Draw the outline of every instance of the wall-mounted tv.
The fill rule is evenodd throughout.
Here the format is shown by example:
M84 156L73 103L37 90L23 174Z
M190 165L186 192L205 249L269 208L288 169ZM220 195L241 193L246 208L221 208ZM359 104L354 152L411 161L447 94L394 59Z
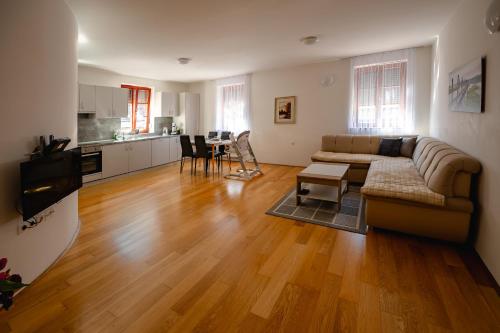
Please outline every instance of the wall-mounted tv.
M21 202L24 221L28 220L78 189L82 187L81 162L81 151L79 147L75 149L53 153L45 156L21 163L20 167L21 175Z

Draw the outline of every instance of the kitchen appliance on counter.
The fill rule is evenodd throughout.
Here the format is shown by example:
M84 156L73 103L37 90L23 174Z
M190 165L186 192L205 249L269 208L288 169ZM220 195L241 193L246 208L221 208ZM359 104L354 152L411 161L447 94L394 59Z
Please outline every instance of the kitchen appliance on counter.
M81 170L83 178L82 181L84 183L100 179L102 178L102 149L101 145L87 145L81 147Z
M178 130L177 127L176 123L174 122L172 122L171 133L172 135L176 135Z

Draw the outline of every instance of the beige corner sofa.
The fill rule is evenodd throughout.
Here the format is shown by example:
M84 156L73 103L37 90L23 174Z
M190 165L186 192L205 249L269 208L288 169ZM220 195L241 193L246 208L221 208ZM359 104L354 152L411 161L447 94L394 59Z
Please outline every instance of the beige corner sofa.
M418 138L412 158L404 157L390 157L377 155L382 136L325 135L322 140L322 148L311 157L312 161L350 164L349 181L364 183L361 190L366 203L365 217L368 225L388 229L461 243L466 241L469 230L470 220L474 207L470 198L472 175L480 172L480 163L475 159L439 140L427 137Z

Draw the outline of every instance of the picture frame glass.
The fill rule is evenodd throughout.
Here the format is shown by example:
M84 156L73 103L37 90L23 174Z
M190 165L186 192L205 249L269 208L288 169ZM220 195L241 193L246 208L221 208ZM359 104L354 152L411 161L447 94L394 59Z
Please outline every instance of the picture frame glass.
M295 100L295 96L289 96L285 97L277 97L275 100L275 108L274 113L275 111L274 119L275 123L295 123L296 119Z

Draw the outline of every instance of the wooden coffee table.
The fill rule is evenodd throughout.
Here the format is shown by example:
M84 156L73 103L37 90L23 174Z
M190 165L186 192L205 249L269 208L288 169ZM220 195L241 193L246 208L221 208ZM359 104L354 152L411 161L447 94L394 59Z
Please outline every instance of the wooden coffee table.
M342 196L348 189L348 184L347 177L350 164L326 163L313 163L297 174L297 185L296 196L297 206L301 205L301 199L309 198L327 201L337 202L337 210L340 211L341 207ZM302 186L303 182L309 184L308 189L303 191Z

